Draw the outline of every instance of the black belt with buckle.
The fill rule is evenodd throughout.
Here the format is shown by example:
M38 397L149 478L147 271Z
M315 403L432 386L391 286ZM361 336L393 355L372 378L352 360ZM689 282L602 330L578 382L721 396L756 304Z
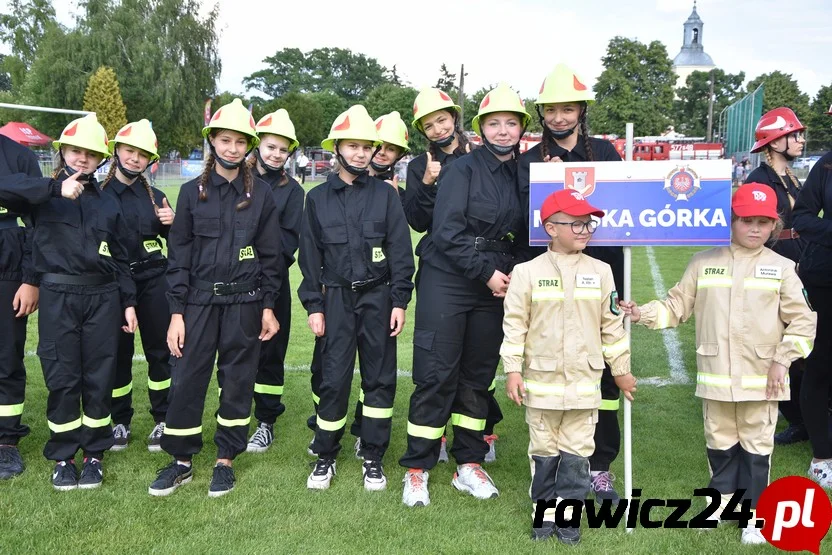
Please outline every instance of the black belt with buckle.
M80 286L93 286L109 284L116 281L115 274L98 274L76 275L50 273L46 273L41 276L41 282L63 285Z
M370 290L378 286L385 284L389 284L389 272L385 272L382 276L366 280L350 281L333 272L325 270L325 274L332 280L336 282L341 286L350 288L352 292L359 293Z
M10 217L0 219L0 229L5 229L20 228L17 217L12 218Z
M223 296L242 293L251 293L260 288L260 280L244 282L234 282L230 283L216 282L212 282L194 278L190 278L190 286L200 290L211 292L217 296Z
M779 240L796 239L800 237L799 233L792 228L782 230L778 237Z
M132 274L135 275L151 269L167 267L168 262L166 258L158 258L154 259L146 259L130 263L129 267Z
M509 241L487 239L483 237L476 237L475 239L474 246L477 251L485 252L486 251L497 252L506 254L510 254L513 247L513 243Z

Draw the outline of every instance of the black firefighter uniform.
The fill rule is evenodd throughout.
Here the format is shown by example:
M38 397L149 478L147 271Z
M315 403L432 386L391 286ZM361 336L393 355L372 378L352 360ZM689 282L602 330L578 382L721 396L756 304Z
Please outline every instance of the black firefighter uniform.
M530 492L535 513L537 500L585 499L590 487L589 457L594 451L594 434L601 402L601 380L606 361L614 377L630 373L630 343L617 302L618 298L610 265L583 254L562 254L548 251L528 262L515 266L504 304L505 312L503 323L504 338L500 351L505 373L522 372L526 391L526 421L529 427L530 440L528 452L532 477ZM544 520L554 521L554 507L546 509Z
M697 377L696 395L703 399L703 416L708 459L712 476L709 486L721 491L723 507L737 489L744 489L753 509L768 483L774 431L777 419L778 401L790 399L788 389L778 397L766 400L767 374L773 361L788 368L793 361L810 355L815 336L817 316L808 305L801 282L794 269L794 262L764 247L752 250L733 245L698 253L693 257L679 283L670 290L666 301L652 301L641 308L641 324L653 329L673 328L695 314L696 328Z
M172 359L169 405L161 448L179 460L188 460L202 448L202 417L206 393L216 360L221 387L215 438L219 458L233 459L246 449L253 393L261 345L258 336L261 329L261 316L264 308L274 308L285 270L282 256L280 227L273 194L268 185L254 176L249 206L238 211L236 207L245 198L243 171L231 183L212 170L205 188L207 200L199 200L200 177L181 186L177 204L177 214L168 236L169 263L167 276L170 286L167 296L171 314L183 314L186 328L185 341L181 359Z
M37 350L49 394L47 402L47 421L51 434L44 448L44 456L51 461L70 460L80 448L84 455L100 459L113 444L111 421L111 398L116 369L116 355L124 308L136 305L136 289L128 268L124 219L117 201L102 192L94 178L89 178L79 199L71 200L61 197L61 184L69 175L64 168L57 179L22 178L0 182L0 204L18 212L31 214L34 224L32 257L34 270L41 278L38 326L39 342Z
M357 348L360 366L362 410L361 431L364 459L381 461L389 444L396 384L396 337L390 337L390 317L393 308L406 308L411 298L414 267L410 235L397 192L388 184L364 173L349 186L335 174L308 193L300 236L299 263L304 278L297 293L308 314L323 313L325 317L325 335L316 340L316 348L320 348L321 379L313 451L321 457L336 458L346 423L350 391Z

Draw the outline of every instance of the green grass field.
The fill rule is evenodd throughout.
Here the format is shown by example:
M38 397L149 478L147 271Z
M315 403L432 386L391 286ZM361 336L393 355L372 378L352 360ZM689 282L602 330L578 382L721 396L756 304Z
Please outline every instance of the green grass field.
M275 445L264 455L242 454L235 462L238 483L234 493L215 500L206 496L216 450L212 441L217 403L216 383L209 392L204 417L205 450L194 460L196 479L169 498L151 498L146 492L157 470L169 462L168 454L149 454L144 441L153 424L147 409L145 361L135 361L133 439L128 449L104 458L105 480L100 490L55 492L50 484L51 463L40 454L48 435L45 416L46 391L37 357L37 314L30 318L26 362L29 379L24 420L33 430L20 446L28 468L23 476L0 484L0 553L90 552L95 553L466 553L544 552L566 549L555 542L536 544L529 539L530 523L528 436L522 409L509 404L500 383L497 394L506 418L498 427L497 461L487 468L502 493L497 500L480 501L456 491L450 484L454 468L451 464L438 465L430 476L431 506L409 510L401 502L402 469L396 462L405 449L408 400L413 388L410 380L414 303L409 306L407 327L399 341L398 365L404 374L398 384L392 442L385 460L389 483L387 492L364 492L359 461L352 458L353 437L345 436L337 474L329 491L308 491L304 485L311 459L305 452L311 435L304 422L312 409L308 369L313 342L302 307L295 297L284 401L288 411L277 421ZM640 386L633 409L634 486L643 490L641 498L690 498L694 488L705 487L709 481L701 419L701 402L694 397L695 363L692 322L679 328L687 384L671 377L661 333L636 328L633 334L633 371L639 378L656 377L651 384ZM588 530L585 525L583 540L576 553L660 553L775 552L771 546L745 548L739 544L740 532L730 526L707 532L692 530ZM774 450L771 480L790 474L804 475L811 455L808 443ZM653 250L665 287L673 286L695 249L666 248ZM633 249L633 297L641 303L656 297L646 248ZM613 466L619 492L623 490L623 452ZM293 289L301 282L297 264L290 270ZM178 186L162 187L174 202ZM704 501L694 501L694 508L704 508ZM654 520L667 513L653 511ZM352 393L357 399L357 378Z

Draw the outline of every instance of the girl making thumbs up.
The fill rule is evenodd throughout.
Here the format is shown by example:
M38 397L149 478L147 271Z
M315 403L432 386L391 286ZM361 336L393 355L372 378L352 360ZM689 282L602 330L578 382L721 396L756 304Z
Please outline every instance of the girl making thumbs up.
M164 428L164 421L168 406L168 392L170 385L169 351L166 344L166 333L169 317L166 295L168 287L165 277L167 261L162 252L161 237L166 238L175 215L163 193L149 184L142 173L159 159L156 137L148 120L144 119L123 126L108 146L114 160L101 188L119 202L125 218L129 241L126 245L130 268L137 290L137 314L141 315L141 338L148 367L148 391L150 402L150 412L156 423L148 438L148 449L152 452L160 452L160 441ZM133 334L120 333L115 384L112 393L112 411L114 444L111 450L116 451L126 449L131 434L132 402L132 366L135 343Z

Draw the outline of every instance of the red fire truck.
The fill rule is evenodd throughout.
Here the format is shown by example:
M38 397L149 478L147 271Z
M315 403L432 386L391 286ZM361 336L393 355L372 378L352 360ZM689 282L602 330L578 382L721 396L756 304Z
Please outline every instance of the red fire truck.
M653 137L635 138L633 149L633 160L690 160L721 159L724 155L723 144L702 142L703 138L664 139ZM616 149L623 158L625 157L625 140L620 138L612 140Z

